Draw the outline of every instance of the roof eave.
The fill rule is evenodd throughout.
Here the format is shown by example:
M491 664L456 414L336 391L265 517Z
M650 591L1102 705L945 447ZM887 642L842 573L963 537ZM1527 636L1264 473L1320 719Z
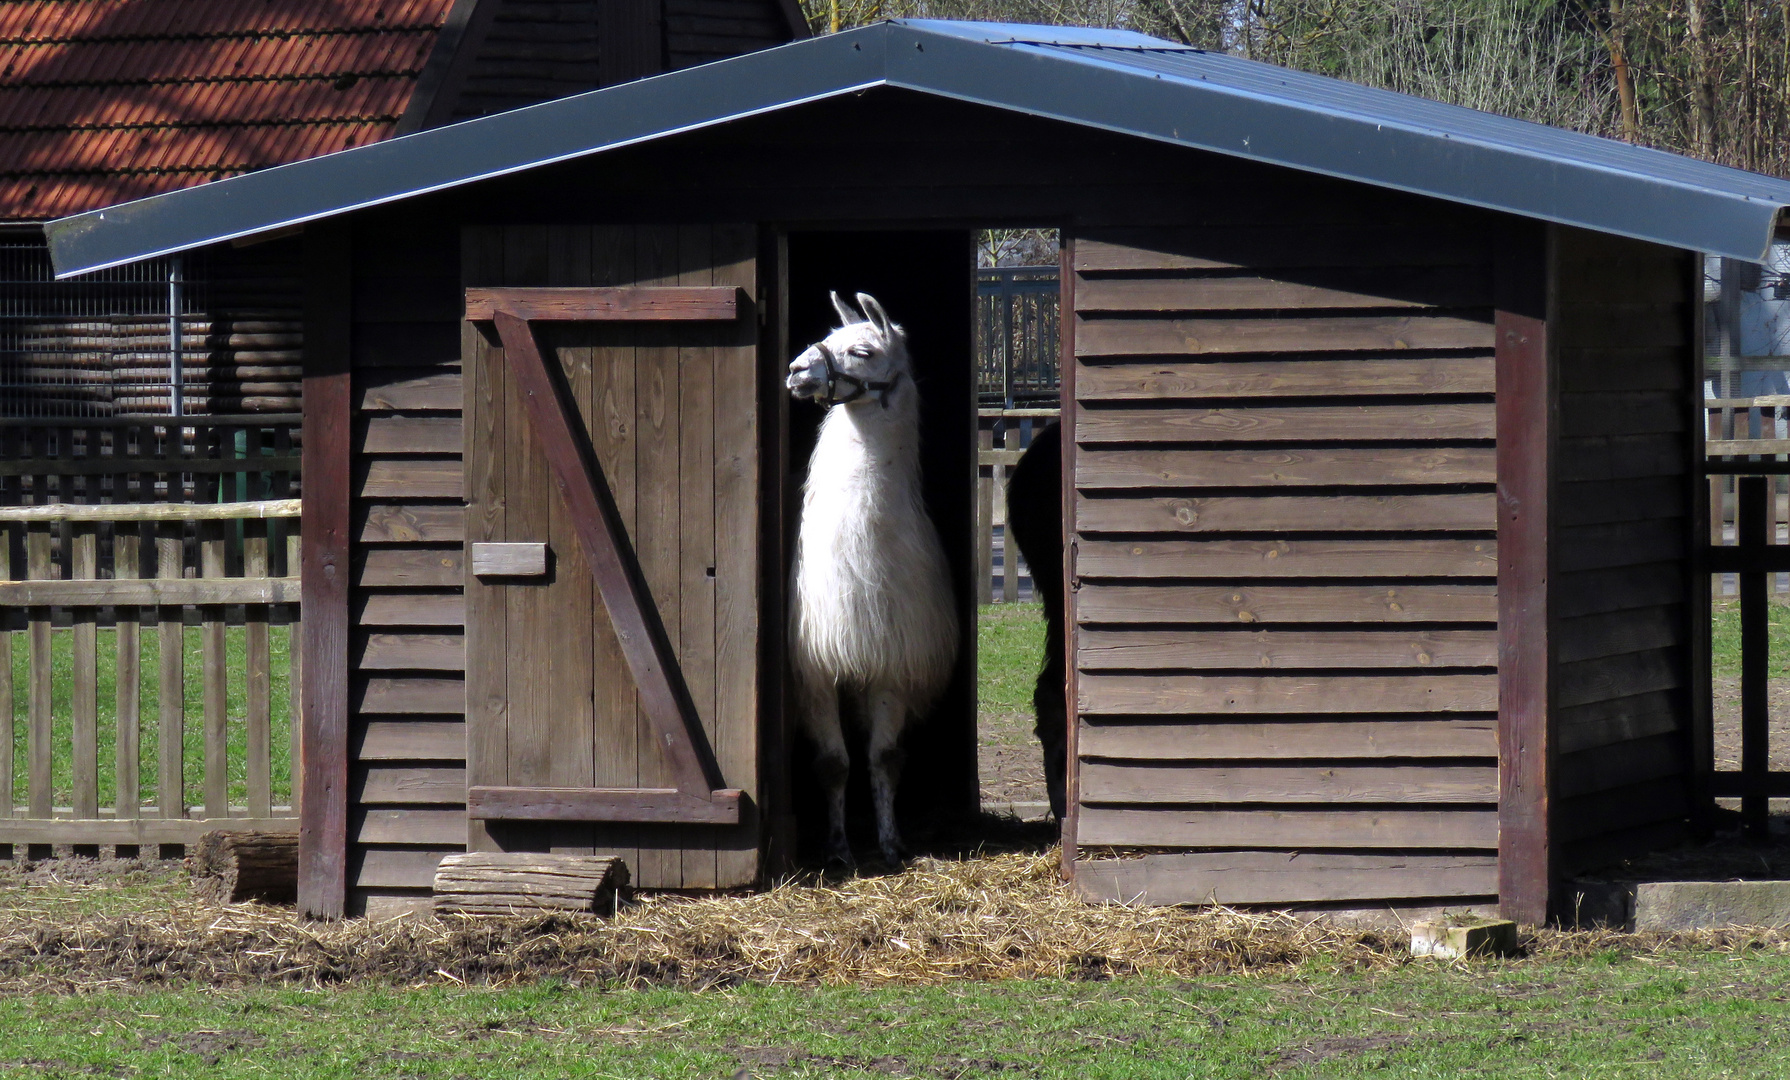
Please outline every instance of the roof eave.
M1653 242L1759 262L1765 257L1780 213L1790 204L1679 180L1462 136L1449 131L1203 81L1200 86L1229 100L1226 109L1189 101L1187 79L1155 77L1113 62L1125 50L1050 48L993 43L981 27L885 23L743 56L52 222L46 229L59 277L281 228L882 85L890 86ZM1064 32L1061 41L1076 45L1105 44L1103 31ZM677 94L661 93L662 80L676 80ZM1166 52L1189 51L1164 42Z
M882 85L882 34L874 27L748 54L303 161L58 219L45 226L53 265L58 279L279 229L611 150L670 135L715 126L775 110ZM784 64L778 53L798 45L806 48L800 65ZM661 79L679 79L677 95L657 93ZM773 69L778 79L758 77ZM495 129L503 139L484 138ZM282 208L268 217L268 206Z
M1438 133L1343 113L1297 108L1214 84L1211 91L1231 96L1231 109L1188 109L1173 80L1144 78L1093 62L1076 63L1023 50L979 48L972 41L934 36L920 48L889 48L888 85L1115 132L1647 241L1758 262L1766 259L1776 222L1786 204L1681 184L1442 134L1438 153ZM1122 101L1126 123L1119 123L1110 103ZM1015 86L1028 88L1028 101L1015 103ZM1049 78L1032 77L1047 62L1054 68ZM1648 221L1649 230L1636 230L1636 220ZM1598 178L1594 191L1584 181Z

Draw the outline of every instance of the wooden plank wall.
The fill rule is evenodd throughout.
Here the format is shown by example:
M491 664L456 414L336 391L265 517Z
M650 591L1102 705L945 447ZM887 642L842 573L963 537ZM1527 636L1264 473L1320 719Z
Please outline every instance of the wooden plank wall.
M1073 240L1074 485L1072 626L1078 720L1075 737L1074 879L1085 896L1157 903L1359 903L1490 900L1497 892L1497 641L1491 232L1482 216L1413 203L1396 231L1385 228L1384 208L1353 221L1333 204L1329 223L1296 228L1275 224L1084 233Z
M1576 230L1556 231L1557 308L1551 325L1558 344L1559 423L1551 596L1556 672L1554 835L1562 874L1609 862L1682 836L1689 807L1687 791L1689 678L1693 638L1687 607L1687 545L1692 534L1687 472L1693 457L1686 395L1695 392L1694 313L1687 302L1686 252Z
M665 33L668 70L675 70L778 45L790 40L790 31L776 0L665 0Z
M452 115L457 120L496 113L595 89L613 80L604 78L600 37L604 0L503 0L461 88ZM636 59L632 68L647 74L688 67L790 41L790 33L776 0L663 0L662 11L651 16L660 26L645 28L659 44L657 55Z
M349 663L351 668L348 913L382 914L425 899L439 858L465 847L464 613L462 556L464 527L462 462L461 293L457 231L424 216L399 211L364 218L354 238L353 275L354 452Z

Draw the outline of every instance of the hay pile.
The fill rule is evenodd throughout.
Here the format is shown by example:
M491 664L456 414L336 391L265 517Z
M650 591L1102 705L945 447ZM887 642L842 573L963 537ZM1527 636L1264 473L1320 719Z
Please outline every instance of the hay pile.
M59 990L170 983L234 986L262 983L313 985L346 982L504 984L555 977L582 984L722 986L748 982L932 984L958 979L1101 978L1130 973L1184 977L1225 973L1283 971L1311 961L1355 970L1409 963L1402 935L1346 930L1281 916L1220 911L1088 905L1059 883L1055 853L921 861L905 873L838 882L796 881L757 895L705 898L653 897L623 908L618 919L548 916L525 919L411 918L382 922L310 923L286 908L198 903L176 885L121 912L62 900L0 906L0 988ZM1709 948L1786 947L1784 935L1736 934L1671 939L1588 933L1551 933L1530 940L1533 954L1559 956L1616 948L1631 952L1694 945Z

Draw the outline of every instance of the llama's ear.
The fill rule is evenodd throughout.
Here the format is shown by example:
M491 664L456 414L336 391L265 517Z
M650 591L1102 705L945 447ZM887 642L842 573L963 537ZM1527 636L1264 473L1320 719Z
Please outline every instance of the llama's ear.
M864 317L844 302L836 291L831 291L830 296L832 304L839 317L841 326L846 326L865 321Z
M861 292L855 295L859 305L862 309L867 320L874 325L885 340L892 340L897 330L880 304L873 296Z

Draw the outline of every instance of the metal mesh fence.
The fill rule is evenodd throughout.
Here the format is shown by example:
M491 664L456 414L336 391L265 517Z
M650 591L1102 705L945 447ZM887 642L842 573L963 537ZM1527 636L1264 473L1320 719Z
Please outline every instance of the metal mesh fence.
M148 260L63 281L55 280L45 242L38 236L0 236L0 418L89 418L167 413L169 407L172 315L176 307L182 318L182 345L202 353L205 339L203 314L208 308L209 288L202 256L184 256L180 285L170 287L170 259Z

